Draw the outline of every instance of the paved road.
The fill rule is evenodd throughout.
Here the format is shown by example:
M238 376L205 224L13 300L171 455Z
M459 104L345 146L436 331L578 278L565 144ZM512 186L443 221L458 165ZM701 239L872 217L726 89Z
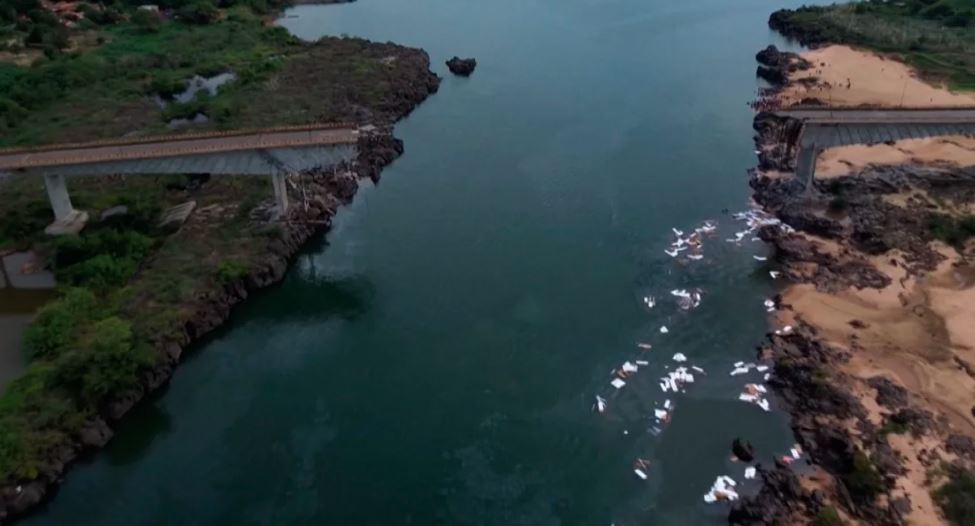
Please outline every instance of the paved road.
M0 171L43 167L99 163L99 162L177 157L192 155L301 146L356 144L359 133L355 127L310 126L297 128L285 128L269 130L215 134L164 136L145 139L63 145L55 145L26 149L0 151Z
M810 123L853 124L864 123L887 123L891 124L908 123L975 123L975 109L962 108L924 109L838 109L810 109L793 109L777 111L776 115L798 118Z

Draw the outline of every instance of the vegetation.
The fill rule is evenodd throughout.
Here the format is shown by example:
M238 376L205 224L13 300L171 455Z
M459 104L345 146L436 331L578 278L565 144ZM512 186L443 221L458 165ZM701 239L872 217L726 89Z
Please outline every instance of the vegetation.
M882 477L867 454L858 448L854 453L848 471L840 476L853 498L862 501L871 501L884 490L884 482Z
M141 375L161 359L161 344L174 336L196 312L190 299L247 273L269 242L265 226L237 216L234 203L270 199L269 182L251 178L228 178L210 182L193 196L202 206L226 207L226 212L209 224L168 234L154 227L160 209L186 199L178 178L131 177L121 181L92 177L72 180L73 198L97 217L97 212L121 203L129 207L126 215L90 225L81 235L50 239L37 236L26 226L39 224L32 217L17 223L2 223L17 235L16 244L33 244L35 249L47 255L59 280L59 298L43 307L25 333L25 351L31 364L25 374L9 386L0 399L0 480L36 478L53 451L75 437L91 417L104 411L111 396L139 386ZM0 183L0 216L7 218L10 210L47 206L43 186L27 176Z
M927 76L937 80L946 80L955 87L961 89L975 89L975 4L970 0L867 0L856 3L813 7L779 11L772 16L776 26L808 43L836 43L860 46L898 55Z
M934 492L935 499L944 511L946 517L954 526L964 526L975 524L975 473L957 466L949 466L948 471L948 482Z
M970 215L957 218L941 214L931 214L928 218L928 228L933 237L957 248L961 248L967 240L975 236L975 216Z
M42 182L30 176L14 176L0 181L0 247L32 248L47 257L59 281L59 297L43 308L25 335L29 369L0 396L0 482L35 478L65 446L72 444L91 417L108 414L112 397L138 385L171 343L185 343L185 327L200 314L201 303L219 294L225 284L240 278L263 261L268 246L281 238L282 226L254 220L254 209L271 198L267 178L217 177L201 185L187 185L184 177L72 177L70 187L74 207L88 211L92 219L83 234L51 240L42 231L52 218ZM269 126L358 119L365 113L382 116L402 102L392 95L392 85L414 80L423 57L391 44L332 38L313 44L299 42L281 28L267 26L260 16L278 7L277 0L220 0L218 4L187 0L165 0L158 3L165 15L156 22L136 8L134 0L80 4L85 17L59 39L66 26L43 8L35 14L38 0L0 0L0 37L12 30L35 58L31 65L0 61L0 147L118 137L130 133L168 133L167 120L181 115L206 114L210 120L189 130ZM208 76L230 70L237 79L221 87L216 95L205 94L183 104L173 102L194 75ZM156 226L160 210L193 198L198 212L178 231L161 231ZM100 221L101 212L120 204L129 212ZM29 36L37 47L26 47Z
M844 526L845 522L840 517L836 509L830 506L823 506L818 511L812 522L812 526Z

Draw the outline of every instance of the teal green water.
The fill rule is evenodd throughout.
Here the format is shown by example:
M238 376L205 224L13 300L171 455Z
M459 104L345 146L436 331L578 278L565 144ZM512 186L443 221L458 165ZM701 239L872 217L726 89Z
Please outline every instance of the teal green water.
M727 474L755 489L728 460L731 438L744 435L766 458L791 444L786 417L736 400L744 379L728 376L733 361L750 359L767 328L762 301L774 289L766 268L751 257L766 250L759 242L736 247L719 239L707 241L704 260L683 267L664 254L672 227L691 229L705 219L716 219L725 233L738 227L721 209L744 210L749 202L746 169L753 165L749 102L756 90L754 52L777 39L764 25L769 11L796 1L714 0L683 2L652 0L559 1L363 0L343 6L304 6L290 10L281 23L303 38L343 33L425 47L445 80L439 92L396 128L408 152L340 214L335 230L299 258L283 285L255 296L220 333L194 350L164 393L135 411L106 450L72 471L56 499L25 525L312 525L721 524L728 507L701 500L718 474ZM676 406L671 424L657 437L650 432L653 405L665 399L656 382L677 351L709 372L672 399ZM665 292L676 287L702 287L707 293L699 309L680 313ZM609 385L611 369L637 357L651 361L618 393ZM453 54L477 56L479 67L470 79L450 77L442 63ZM631 470L635 457L650 459L649 481L640 481ZM609 398L606 414L590 410L596 393ZM649 292L662 298L655 310L644 309L640 299ZM639 357L636 341L651 341L655 349Z

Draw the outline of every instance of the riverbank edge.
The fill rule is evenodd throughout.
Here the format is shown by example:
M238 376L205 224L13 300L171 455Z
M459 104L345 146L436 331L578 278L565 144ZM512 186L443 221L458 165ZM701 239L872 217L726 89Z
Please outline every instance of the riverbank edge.
M87 421L78 435L53 450L41 473L33 480L10 480L0 483L0 524L8 524L25 516L53 498L64 477L77 460L102 448L112 439L114 427L143 400L167 384L175 372L183 353L229 320L235 307L243 303L251 293L274 285L283 280L296 255L311 242L331 229L331 218L337 213L337 207L314 205L304 209L296 206L281 224L282 235L267 244L267 253L260 266L251 269L243 276L225 283L215 294L204 294L202 300L186 299L196 312L172 334L160 335L155 350L161 357L157 364L140 374L138 388L111 395L104 411ZM418 54L416 77L404 80L389 90L394 102L385 108L378 122L359 122L363 129L358 146L359 152L354 168L355 177L339 178L313 175L313 181L321 191L318 196L323 201L351 202L362 177L378 183L382 170L404 152L403 142L393 135L393 125L408 115L420 104L439 89L440 78L430 69L430 58L425 50L410 48L404 49Z
M913 506L910 498L896 494L890 481L905 473L899 453L888 443L889 426L892 422L913 436L924 436L936 429L944 433L943 417L905 400L910 393L895 383L880 377L870 378L869 386L877 391L877 403L885 409L898 410L882 427L871 424L863 393L852 387L863 378L855 378L842 370L857 349L864 349L854 340L849 349L840 348L809 324L779 296L775 303L781 311L769 321L773 324L792 321L793 330L768 332L758 356L772 360L775 369L768 383L783 400L794 436L809 457L811 475L799 475L777 458L773 469L758 468L761 481L759 493L735 503L727 518L730 525L776 524L811 521L815 524L845 524L841 516L871 524L907 524ZM847 289L885 289L893 280L861 257L845 258L823 252L806 235L853 241L834 221L820 218L801 196L808 193L801 181L781 175L795 172L795 155L802 124L798 119L778 116L769 111L759 111L752 121L758 166L750 170L749 181L754 200L761 208L796 229L796 235L765 227L758 236L772 246L775 258L789 282L782 291L806 282L831 294ZM757 54L760 78L770 71L777 82L761 96L766 97L792 85L788 75L804 59L793 53L780 52L771 46ZM941 260L927 247L928 240L905 228L904 237L914 236L922 250L910 253L908 273L933 271ZM850 481L861 475L872 480L874 496L857 495ZM909 165L902 169L877 167L874 172L894 178L923 168ZM840 186L867 185L860 174L850 173ZM826 270L809 275L808 267L811 263ZM867 324L854 319L849 324L857 330ZM883 401L884 397L905 399L893 405ZM769 27L781 31L773 13ZM812 43L823 45L832 43L821 40ZM798 37L795 33L783 32L788 37ZM871 240L859 239L866 246Z

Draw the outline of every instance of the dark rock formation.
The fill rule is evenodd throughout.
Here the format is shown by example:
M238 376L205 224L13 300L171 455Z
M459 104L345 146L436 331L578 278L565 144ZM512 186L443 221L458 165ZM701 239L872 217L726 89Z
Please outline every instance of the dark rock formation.
M754 448L751 443L747 441L743 441L739 438L734 438L732 445L732 452L738 459L744 462L751 462L755 459Z
M456 56L447 61L446 64L448 68L453 74L466 77L472 74L475 69L477 64L476 59L470 58L462 59Z
M749 526L756 525L791 524L790 518L814 506L814 496L802 488L796 475L787 467L778 465L772 470L767 470L760 465L756 469L763 485L757 495L740 499L733 506L728 515L728 524L733 525Z
M756 54L756 59L759 63L756 73L757 76L765 80L774 86L781 86L788 83L788 74L796 71L809 69L812 65L796 53L779 51L774 45L771 45Z
M906 389L885 377L880 376L876 376L869 379L867 383L877 391L876 399L878 403L891 409L900 409L906 407L908 403L908 393Z

